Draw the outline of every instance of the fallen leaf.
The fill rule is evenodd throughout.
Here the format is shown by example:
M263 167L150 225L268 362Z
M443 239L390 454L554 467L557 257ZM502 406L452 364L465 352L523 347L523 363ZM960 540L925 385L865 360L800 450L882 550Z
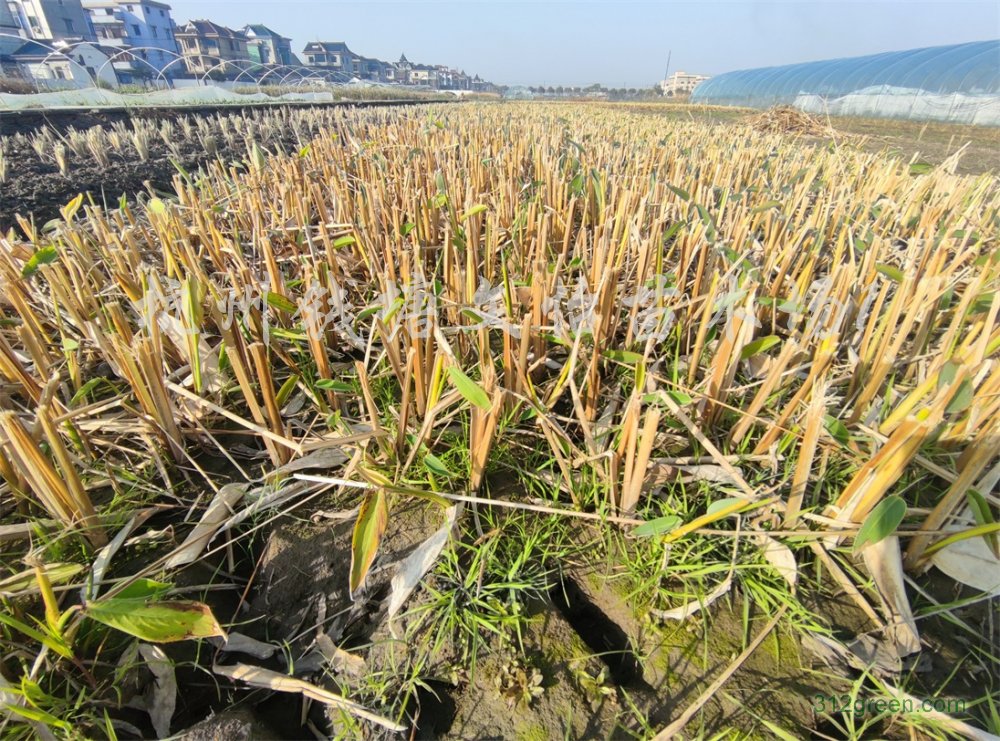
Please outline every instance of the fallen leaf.
M872 576L887 613L886 637L892 642L899 657L903 657L921 650L919 634L905 590L901 553L897 536L889 536L866 547L862 552L864 562Z
M213 672L246 683L252 686L270 689L279 692L299 694L322 703L343 709L359 717L370 721L395 732L404 732L407 727L369 711L360 705L337 694L300 679L258 667L242 664L229 666L213 665Z
M659 619L682 621L706 608L730 591L732 583L731 575L730 575L714 589L702 598L688 603L682 606L665 611L657 610L650 611Z
M981 537L977 537L958 541L935 552L930 558L930 562L941 571L953 579L980 591L993 596L1000 596L1000 561Z
M362 657L351 653L335 645L332 639L324 633L317 636L316 641L316 646L326 661L334 671L347 674L354 677L359 677L363 675L366 666L365 661Z
M177 687L174 665L159 646L144 643L140 643L138 649L154 677L154 683L145 697L145 704L158 739L170 737L170 725L176 707Z
M788 583L793 590L796 586L798 573L797 564L794 554L789 547L769 536L763 534L758 536L758 540L763 546L762 555Z
M224 637L214 637L209 640L222 651L232 653L243 653L262 660L268 659L276 653L278 646L270 643L266 643L237 632L230 632Z
M166 562L165 568L172 569L191 563L198 559L219 528L233 513L233 507L244 497L247 487L242 484L226 484L220 489L204 512L199 522L184 541Z
M391 581L391 591L388 603L387 615L390 619L396 614L436 560L447 542L456 520L462 509L462 505L458 504L445 510L445 523L434 533L422 543L401 562Z

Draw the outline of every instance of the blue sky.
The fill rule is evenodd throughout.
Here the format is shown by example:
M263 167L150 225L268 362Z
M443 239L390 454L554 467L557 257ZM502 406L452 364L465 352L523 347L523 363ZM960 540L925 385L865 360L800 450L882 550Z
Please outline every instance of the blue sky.
M261 22L292 39L295 53L312 40L346 41L354 52L393 61L404 51L411 61L453 66L502 84L582 85L597 82L613 87L647 87L663 77L668 51L672 51L670 69L709 74L738 69L1000 37L1000 2L847 1L835 2L494 2L431 2L424 0L401 2L320 2L313 0L209 0L169 0L177 24L192 18L208 18L232 27Z

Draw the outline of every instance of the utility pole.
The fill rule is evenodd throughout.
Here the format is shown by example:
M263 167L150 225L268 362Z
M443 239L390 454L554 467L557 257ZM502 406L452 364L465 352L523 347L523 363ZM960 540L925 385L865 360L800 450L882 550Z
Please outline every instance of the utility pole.
M664 84L666 84L669 74L670 63L672 54L672 50L668 50L668 56L665 74L664 77Z

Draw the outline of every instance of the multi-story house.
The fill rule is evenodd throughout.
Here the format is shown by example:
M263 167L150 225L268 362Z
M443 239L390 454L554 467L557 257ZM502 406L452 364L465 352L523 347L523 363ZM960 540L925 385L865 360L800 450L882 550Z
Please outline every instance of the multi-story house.
M391 66L384 62L374 58L362 57L358 57L356 61L354 73L357 78L364 80L376 82L386 82L390 81L389 77L387 73Z
M413 85L427 86L433 88L438 88L441 75L439 71L435 66L420 64L412 64L408 72L407 83Z
M664 94L668 96L684 96L689 95L699 83L708 79L708 76L692 74L686 73L682 71L678 71L661 82L660 87Z
M28 38L44 41L48 40L95 41L96 37L89 21L89 17L79 0L10 0L9 7L17 22L22 34Z
M250 59L255 62L262 64L270 64L291 65L296 63L291 48L291 39L282 36L266 26L259 24L246 25L242 30L247 39L247 47Z
M231 65L224 62L250 61L247 45L247 38L243 32L234 30L207 20L192 20L178 27L175 34L188 72L199 76L213 71L221 77L232 77L239 74L238 68L250 65Z
M18 38L11 37L21 37L21 29L19 24L6 0L0 0L0 58L12 52L22 45L22 41Z
M360 56L351 51L344 42L308 42L303 51L304 59L306 66L323 72L333 79L346 82L356 74L355 65Z
M445 65L437 65L438 77L437 88L447 90L467 90L471 89L471 78L462 71L456 70Z
M182 64L176 61L179 49L175 36L176 26L172 18L170 5L154 0L84 0L84 6L88 13L98 41L103 45L135 50L130 54L119 57L133 59L132 54L143 60L157 70L167 70L167 74L179 74L184 71ZM136 74L141 74L143 67L148 73L153 70L144 64L135 63Z

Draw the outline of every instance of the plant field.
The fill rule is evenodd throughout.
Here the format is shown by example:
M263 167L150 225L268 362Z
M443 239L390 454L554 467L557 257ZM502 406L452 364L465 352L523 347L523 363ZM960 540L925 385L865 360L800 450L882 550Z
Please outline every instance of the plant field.
M957 175L955 157L934 166L866 151L847 138L820 145L745 125L673 120L606 105L465 103L394 108L305 110L153 123L146 135L171 151L228 145L198 168L175 167L171 187L110 203L80 194L47 223L6 212L0 246L0 391L2 735L13 738L160 738L195 726L193 739L253 726L261 738L987 738L1000 732L1000 496L1000 184L995 175ZM105 158L141 128L84 132L38 145L40 157Z

